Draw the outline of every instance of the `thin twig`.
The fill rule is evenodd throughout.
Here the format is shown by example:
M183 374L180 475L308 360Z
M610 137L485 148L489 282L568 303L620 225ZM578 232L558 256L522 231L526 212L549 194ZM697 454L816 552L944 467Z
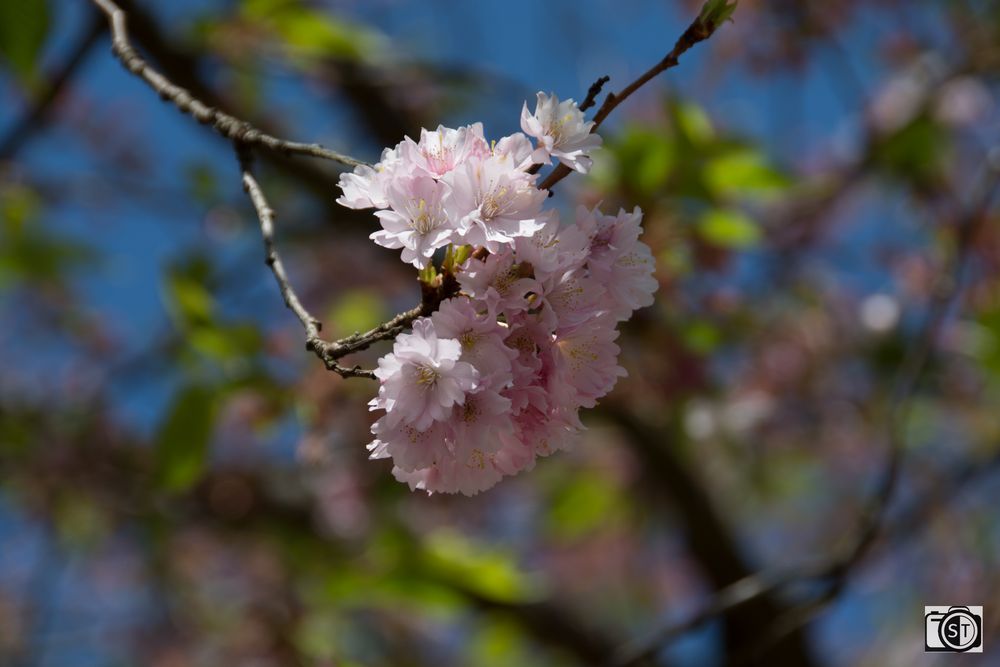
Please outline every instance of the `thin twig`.
M192 116L201 123L209 125L225 138L245 144L258 144L282 153L303 155L325 159L353 167L364 163L354 158L327 148L315 143L309 144L284 140L267 134L249 123L208 105L196 98L187 90L175 84L149 65L136 51L130 43L126 26L126 13L112 0L92 0L107 15L112 34L112 52L128 70L142 79L165 100L172 102L179 110Z
M433 285L422 285L422 298L420 304L363 333L358 332L336 341L328 342L320 337L322 323L310 313L302 303L289 279L274 239L274 221L276 216L253 173L251 146L236 141L235 147L240 167L243 186L249 197L257 215L265 248L265 261L273 273L286 306L293 312L304 328L306 335L306 349L313 352L323 361L327 368L345 378L354 377L376 379L374 371L357 366L346 367L338 363L339 359L351 354L368 349L374 343L395 338L420 317L429 315L437 309L442 301L455 295L459 289L455 277L449 273L440 276Z
M605 75L596 80L590 87L583 101L579 106L579 110L584 111L592 107L596 103L596 99L606 83L610 81L610 76Z
M357 366L349 368L340 365L329 352L331 345L320 338L321 322L310 314L298 297L290 282L282 261L274 242L274 223L275 215L252 171L252 158L249 147L244 144L237 144L237 151L242 177L243 186L249 197L257 214L265 249L265 261L273 273L286 306L296 315L306 332L306 347L317 355L326 365L328 369L338 373L344 378L355 377L375 378L374 372Z
M593 118L594 124L591 131L595 132L614 109L644 85L661 73L678 65L680 57L696 44L709 38L720 25L716 23L705 21L700 14L688 27L664 58L637 78L618 93L609 93ZM572 170L560 163L540 184L539 188L551 191L554 185L570 174ZM591 90L597 89L593 95L595 99L600 89L596 81ZM602 87L604 81L599 80ZM587 100L591 97L589 91Z

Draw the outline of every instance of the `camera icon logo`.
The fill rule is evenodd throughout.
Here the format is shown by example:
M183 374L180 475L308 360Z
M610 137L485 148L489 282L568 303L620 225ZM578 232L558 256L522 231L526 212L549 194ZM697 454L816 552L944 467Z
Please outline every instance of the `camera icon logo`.
M925 652L982 653L982 622L983 606L925 606Z

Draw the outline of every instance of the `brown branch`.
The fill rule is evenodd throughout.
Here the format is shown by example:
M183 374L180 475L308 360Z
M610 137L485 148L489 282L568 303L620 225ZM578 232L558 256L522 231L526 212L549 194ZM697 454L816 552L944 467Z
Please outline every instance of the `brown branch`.
M175 84L158 71L153 68L135 51L130 42L126 26L126 13L112 0L92 0L106 14L112 33L112 52L128 70L146 82L163 99L172 103L181 111L190 115L201 123L209 125L225 138L245 144L257 144L285 154L305 155L329 160L353 167L364 163L354 158L329 149L315 143L309 144L284 140L268 134L247 122L235 117L205 103L195 97L187 90Z
M661 73L678 65L680 57L696 44L709 38L721 24L707 19L700 13L697 18L691 23L664 58L637 78L618 93L609 93L593 118L594 124L591 131L595 132L614 109L644 85ZM538 188L551 191L554 186L573 171L560 163L542 182ZM598 80L591 88L585 101L590 100L592 105L591 91L595 99L604 81Z
M687 549L718 596L722 596L718 607L705 613L704 620L694 619L688 622L696 624L713 617L723 620L725 649L734 655L763 633L771 619L790 609L776 594L779 586L770 584L771 575L754 574L755 569L743 553L736 537L693 471L677 456L679 429L676 417L661 425L638 417L622 407L604 404L601 411L621 432L634 452L643 472L642 482L652 501L667 504L676 517ZM669 628L654 632L621 649L612 665L637 667L656 654L664 642L676 636L679 631ZM768 653L766 663L772 667L784 666L807 667L815 663L803 636L794 636L776 646ZM775 581L792 580L792 574L775 574ZM819 567L809 567L808 572L819 572ZM755 581L757 577L766 577L769 581Z
M302 303L290 282L274 241L274 223L275 215L251 169L252 158L249 147L245 144L237 144L236 148L241 170L243 187L249 197L258 217L265 248L265 262L272 271L286 306L296 315L306 332L306 348L315 352L328 368L344 377L362 377L375 379L374 372L357 366L350 368L341 366L329 352L329 345L318 336L322 326L320 321L311 315Z
M933 351L949 311L962 293L963 281L975 239L986 220L990 205L1000 183L1000 169L989 163L970 203L959 215L957 223L957 237L951 268L941 275L934 288L924 323L911 344L897 375L890 401L886 426L889 447L879 482L861 518L857 540L844 556L831 562L829 569L829 589L778 618L768 633L763 634L738 661L738 665L755 664L763 652L806 624L837 598L846 586L854 569L869 555L886 528L888 511L898 486L905 455L904 426L914 394Z
M376 378L373 371L356 366L348 368L339 364L338 360L349 354L366 349L377 342L395 337L415 320L436 310L441 301L457 293L457 283L450 274L443 275L434 285L424 287L421 304L364 333L358 333L334 342L325 341L319 335L321 324L302 304L290 282L274 242L274 213L252 171L250 148L258 146L285 154L299 154L324 158L350 166L364 164L354 158L334 152L317 144L305 144L278 139L241 120L203 102L147 64L131 46L126 28L126 12L112 0L92 0L108 16L112 32L114 53L127 69L141 78L165 99L200 122L211 125L222 136L233 140L240 163L243 186L250 198L258 217L265 246L266 262L274 275L286 305L296 316L306 331L306 347L320 358L328 368L344 377Z
M764 631L733 658L736 665L758 664L771 649L796 633L841 594L854 570L870 553L880 535L889 531L896 535L922 526L916 519L938 504L931 499L915 502L895 529L887 525L887 513L898 483L905 450L902 429L909 404L951 307L961 294L963 279L977 234L986 220L990 204L1000 183L1000 169L991 164L957 222L957 239L951 268L943 274L935 288L925 321L914 338L894 384L887 423L889 450L879 483L862 518L856 540L848 551L818 564L776 573L759 573L745 577L717 591L706 606L679 622L666 625L623 647L611 664L617 667L629 667L653 656L667 643L709 621L726 616L753 603L764 602L792 586L809 583L823 585L823 590L795 606L782 610ZM967 466L955 473L944 489L954 489L1000 465L1000 456L981 463ZM638 424L627 415L616 411L611 413L617 423L636 436L633 440L649 453L656 438L640 430ZM933 499L940 499L944 491L938 490ZM676 493L672 479L668 486ZM654 467L659 471L663 468L662 463Z
M704 606L682 619L663 626L620 647L610 665L614 667L630 667L651 656L676 639L734 610L764 597L780 593L798 585L829 583L839 564L834 562L775 572L762 571L738 581L716 592ZM934 513L941 510L962 491L1000 469L1000 454L993 454L980 460L963 463L947 474L945 479L923 493L885 527L884 533L893 541L902 541L912 537L927 528ZM764 644L780 641L784 633L795 629L795 621L805 622L813 618L817 604L829 604L838 590L828 585L826 589L799 606L805 613L787 613L776 620L777 629L764 634L753 649L744 653L741 659L745 660L756 653Z
M265 261L274 276L286 306L293 312L302 325L306 334L306 349L313 352L323 361L327 368L345 378L356 377L376 379L374 371L357 366L345 367L337 361L350 354L368 349L374 343L395 338L418 318L433 313L442 301L457 294L459 286L453 275L448 273L439 276L433 284L422 284L422 303L363 333L359 332L330 343L319 336L323 324L306 309L291 284L274 240L274 221L276 216L253 173L251 147L244 143L236 142L235 147L240 167L243 187L250 199L258 218L265 249Z
M772 596L794 583L808 580L818 573L810 570L791 570L777 573L761 572L743 578L715 592L707 605L679 621L655 630L648 635L622 646L616 653L608 667L632 667L654 657L665 645L715 619L723 617L744 606Z
M593 106L596 102L596 98L600 93L606 83L610 81L610 76L605 75L596 80L590 87L583 101L579 106L579 110L584 111Z

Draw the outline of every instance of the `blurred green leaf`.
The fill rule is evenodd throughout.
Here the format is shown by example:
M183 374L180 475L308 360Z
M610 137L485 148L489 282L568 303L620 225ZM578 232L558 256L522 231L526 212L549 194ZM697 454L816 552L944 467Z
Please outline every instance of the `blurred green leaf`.
M42 199L34 190L23 186L10 186L0 190L0 286L20 282L44 284L61 284L67 273L82 268L93 266L97 257L96 253L89 247L60 235L51 234L38 222L42 211Z
M702 215L697 224L697 230L700 236L708 242L721 247L738 249L754 245L761 239L761 233L756 223L742 212L734 209L710 209Z
M289 47L301 54L314 57L328 57L358 60L368 57L382 49L383 39L379 34L365 27L308 7L298 0L249 0L243 3L243 17L272 29Z
M688 101L678 100L671 103L668 108L675 125L683 138L693 146L707 146L715 137L715 132L708 114L698 105Z
M189 188L195 200L204 205L210 205L216 203L220 198L220 191L216 172L211 166L203 162L188 164L185 170Z
M376 291L365 289L355 289L344 293L335 303L330 311L328 320L339 334L347 335L357 331L365 331L377 325L386 319L388 314L383 301Z
M507 667L511 665L525 666L530 658L524 643L524 635L520 628L506 618L499 617L487 619L480 629L470 639L467 645L469 654L464 663L476 665L476 667Z
M170 492L184 491L198 481L205 467L216 415L218 399L217 392L208 387L200 385L189 385L178 392L159 427L155 440L156 456L156 474L159 487Z
M684 342L689 349L700 354L705 355L709 354L720 344L722 337L718 328L709 322L696 320L688 321L681 331Z
M55 528L60 539L70 547L80 549L88 549L99 545L109 529L109 519L92 498L83 494L75 492L61 496L55 510Z
M540 592L537 583L531 577L519 570L510 557L497 549L478 546L454 532L441 530L431 534L425 541L423 564L429 573L492 600L509 602L528 601L538 598Z
M920 184L937 178L941 172L946 159L950 145L948 131L937 122L925 115L919 117L893 134L883 139L875 151L875 161L892 174L908 181Z
M638 126L634 126L627 129L621 139L614 142L610 146L615 155L616 163L613 173L617 182L613 181L609 184L612 188L621 183L637 189L642 193L651 194L661 189L671 174L677 162L676 146L668 132L664 130L657 131Z
M45 0L0 0L0 54L10 65L13 70L21 79L29 82L37 77L39 56L49 30L50 20L48 4Z
M296 645L305 655L314 660L320 660L331 661L339 658L338 652L337 631L341 624L338 615L328 610L319 611L309 610L303 617L301 622L296 625L294 640Z
M625 510L625 503L618 491L607 476L584 472L573 476L570 482L560 490L551 503L548 518L549 529L554 534L565 539L574 539L582 537L600 527L614 524Z
M182 326L190 326L205 325L211 323L215 307L215 301L208 288L201 278L183 271L172 271L167 280L167 292L168 304Z
M739 148L710 159L704 167L704 176L707 186L718 197L743 197L766 198L776 195L789 186L789 181L785 176L769 165L764 155L753 149Z
M256 326L249 324L235 324L231 325L205 326L195 328L189 332L188 337L193 347L200 353L217 361L230 361L246 359L256 354L260 351L263 342L261 333Z

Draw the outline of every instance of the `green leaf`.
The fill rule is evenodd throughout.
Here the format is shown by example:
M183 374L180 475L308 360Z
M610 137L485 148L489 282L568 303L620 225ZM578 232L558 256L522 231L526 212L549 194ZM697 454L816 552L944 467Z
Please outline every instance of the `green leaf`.
M530 576L520 571L512 560L503 552L478 546L455 532L440 530L431 534L425 543L424 566L429 574L471 590L491 600L511 602L528 601L538 598L539 587Z
M54 512L55 527L59 538L71 548L87 550L98 546L109 531L109 519L98 504L90 496L77 492L72 492L60 496L57 500Z
M760 239L761 233L756 223L742 212L734 209L711 209L702 215L697 224L697 230L703 239L715 245L728 248L741 248L755 245Z
M788 179L767 163L766 158L760 153L752 149L740 148L723 154L710 160L705 166L704 175L707 187L718 197L750 197L759 199L772 197L788 187Z
M690 350L703 355L708 355L716 349L721 341L721 334L718 328L708 322L695 320L687 324L682 330L681 334L686 345Z
M328 320L337 333L348 335L356 331L365 331L377 325L386 319L387 314L384 302L377 293L367 289L358 289L349 291L336 301L330 312Z
M50 22L48 3L44 0L0 0L0 54L10 65L13 70L22 80L31 81L37 77L39 55L48 33Z
M951 147L950 137L947 130L934 120L925 115L919 117L896 132L883 139L875 152L877 162L887 171L905 180L918 183L932 181L940 175L948 159Z
M669 111L673 118L674 122L682 137L693 146L707 146L715 137L715 132L711 120L706 112L698 105L690 102L678 101L669 105Z
M297 53L312 57L329 57L359 60L370 57L383 48L384 39L380 34L364 27L307 7L297 0L250 0L243 5L243 13L246 18L270 29Z
M220 198L220 190L217 175L211 166L203 162L194 162L185 167L185 174L191 194L199 203L207 206L216 203Z
M155 442L156 477L159 488L171 492L178 492L190 488L201 476L205 467L217 409L217 393L208 387L200 385L189 385L178 392L159 427Z
M0 287L25 283L60 285L64 283L68 273L83 268L91 267L96 263L97 255L91 248L66 238L60 234L49 234L39 220L42 213L42 198L34 191L24 186L11 186L0 190Z
M678 158L676 145L671 136L665 131L653 131L639 127L630 127L620 142L616 142L611 146L616 162L613 172L616 178L607 184L606 187L617 187L621 185L637 188L640 192L651 194L661 190L674 170Z
M703 6L699 18L701 22L713 28L730 19L734 12L738 3L734 0L708 0Z
M581 473L574 476L565 488L560 489L550 506L548 519L549 529L554 535L566 539L578 539L603 526L613 525L620 521L625 509L625 504L618 490L607 476L594 473Z
M167 282L167 291L168 305L181 325L187 326L210 325L215 307L215 300L206 285L196 276L186 272L174 271L169 276Z

